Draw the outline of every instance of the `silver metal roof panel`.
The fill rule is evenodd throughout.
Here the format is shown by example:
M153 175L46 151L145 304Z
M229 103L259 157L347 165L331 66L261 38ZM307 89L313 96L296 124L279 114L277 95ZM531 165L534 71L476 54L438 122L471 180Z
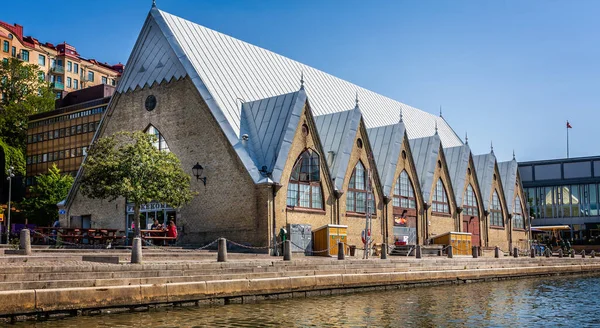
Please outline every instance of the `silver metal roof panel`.
M432 136L423 138L409 139L409 141L421 189L425 202L429 202L437 160L439 153L441 142L440 138L436 133Z
M368 134L374 158L381 180L384 196L392 196L392 188L394 181L394 176L398 162L403 140L405 136L405 127L403 121L395 124L367 129Z
M504 162L498 162L498 169L502 180L502 184L505 196L505 200L509 213L513 213L514 209L514 200L516 189L515 191L517 180L517 175L518 163L514 158L513 160Z
M457 206L462 207L467 170L469 163L469 157L471 153L470 148L466 143L466 145L447 148L443 149L452 185L456 199Z
M490 207L491 195L493 181L493 177L496 163L496 159L494 153L493 152L486 154L473 156L474 163L481 194L483 199L482 200L483 205L485 210L489 211Z

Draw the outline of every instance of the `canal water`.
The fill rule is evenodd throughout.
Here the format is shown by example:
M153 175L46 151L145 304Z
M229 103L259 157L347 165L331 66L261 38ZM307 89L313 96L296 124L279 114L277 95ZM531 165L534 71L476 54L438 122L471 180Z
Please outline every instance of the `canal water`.
M428 287L327 296L303 299L293 299L238 305L165 308L143 312L68 318L41 322L22 322L14 326L57 327L209 327L425 327L498 327L557 326L580 327L598 326L600 322L600 276L568 276L564 277L543 278Z

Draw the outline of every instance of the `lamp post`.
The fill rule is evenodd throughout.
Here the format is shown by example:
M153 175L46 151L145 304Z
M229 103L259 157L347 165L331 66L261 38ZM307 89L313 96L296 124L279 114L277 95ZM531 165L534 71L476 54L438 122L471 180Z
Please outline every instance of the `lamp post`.
M10 221L11 215L10 217L11 211L11 196L12 178L15 176L13 172L14 172L14 167L10 166L7 172L8 174L7 179L9 182L8 204L7 227L6 238L7 244L10 244Z
M207 178L206 177L202 177L203 169L202 165L198 164L200 163L198 161L192 168L194 176L198 179L196 180L201 180L203 183L205 187Z

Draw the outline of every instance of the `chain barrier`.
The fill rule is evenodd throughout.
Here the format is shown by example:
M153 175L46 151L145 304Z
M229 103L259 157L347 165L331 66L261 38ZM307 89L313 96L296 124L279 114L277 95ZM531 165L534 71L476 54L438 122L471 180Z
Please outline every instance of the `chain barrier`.
M328 252L334 249L339 246L336 244L335 244L328 249L320 250L319 251L305 250L305 252L307 252L311 254L318 254ZM302 249L302 246L300 246L290 241L290 243L296 247ZM345 243L341 243L345 245L344 248L344 250L347 244Z
M197 248L191 249L174 249L170 247L153 245L153 244L142 238L142 242L146 244L145 246L151 249L157 249L166 251L171 252L178 252L176 253L185 252L191 252L203 250L208 248L218 242L219 238L203 246Z
M275 243L274 245L262 246L252 246L244 245L240 243L234 242L236 241L227 240L227 242L228 242L239 247L245 248L248 249L262 250L265 249L275 249L284 243L283 242L283 241Z

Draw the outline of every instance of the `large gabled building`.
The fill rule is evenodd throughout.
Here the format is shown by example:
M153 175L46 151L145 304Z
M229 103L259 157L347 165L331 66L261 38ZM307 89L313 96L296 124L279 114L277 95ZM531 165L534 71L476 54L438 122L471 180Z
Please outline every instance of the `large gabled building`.
M192 189L199 193L191 203L178 209L155 203L147 204L142 211L147 219L174 217L180 230L180 243L202 244L221 237L257 246L267 245L275 240L280 228L290 224L308 224L314 229L327 224L348 226L347 244L360 245L367 214L371 213L371 233L375 242L392 244L400 238L408 244L428 244L434 235L452 231L472 231L475 245L490 248L498 244L504 249L511 247L512 230L505 225L509 213L495 157L487 155L479 162L443 118L404 104L290 59L164 12L153 6L143 26L119 85L102 121L96 138L124 130L141 130L158 135L164 148L174 153L189 173L196 162L204 167L205 183L193 180ZM88 199L79 192L80 173L65 203L65 214L60 217L65 226L75 226L84 221L96 226L129 229L133 218L130 204L123 198L112 202ZM501 220L494 228L487 224L491 217ZM464 207L469 207L469 218L464 218Z

